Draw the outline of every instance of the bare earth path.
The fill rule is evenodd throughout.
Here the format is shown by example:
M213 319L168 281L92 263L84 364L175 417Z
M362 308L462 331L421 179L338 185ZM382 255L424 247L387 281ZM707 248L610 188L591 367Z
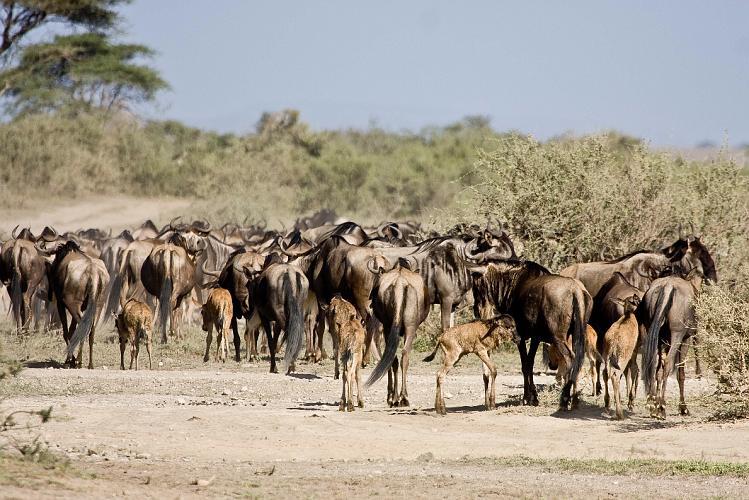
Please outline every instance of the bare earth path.
M61 232L93 227L104 229L111 228L115 231L136 226L149 218L157 220L186 209L190 205L188 200L170 198L156 199L140 199L123 196L79 200L75 199L58 202L47 206L43 205L35 208L11 209L4 209L0 218L0 233L9 233L16 224L22 227L29 227L36 234L42 230L45 225L49 225Z
M395 410L386 407L383 381L366 392L366 408L352 413L337 412L340 383L332 379L332 362L316 365L302 363L295 377L267 374L267 361L251 364L203 365L193 358L177 363L168 352L154 358L163 362L162 370L121 372L112 368L117 356L108 346L102 360L111 369L81 370L29 368L3 389L5 408L37 408L53 405L56 419L43 427L42 436L55 449L70 457L75 468L86 474L56 477L53 484L37 484L33 496L27 487L5 484L1 497L98 497L97 492L164 498L210 495L219 496L337 497L374 495L424 497L436 494L453 497L498 496L596 496L746 496L745 477L666 476L647 474L616 474L557 468L558 459L701 460L749 463L749 422L723 424L706 421L700 395L711 391L709 381L688 379L693 417L678 417L672 403L667 422L645 419L641 400L635 415L623 422L613 421L600 410L601 401L588 397L577 411L556 413L550 394L545 405L534 409L517 406L522 389L520 376L510 370L498 376L498 409L484 412L480 371L473 361L461 364L448 377L448 415L441 418L432 413L435 365L414 361L409 384L412 408ZM553 383L553 377L538 375L539 384ZM212 479L207 486L190 485L197 479Z

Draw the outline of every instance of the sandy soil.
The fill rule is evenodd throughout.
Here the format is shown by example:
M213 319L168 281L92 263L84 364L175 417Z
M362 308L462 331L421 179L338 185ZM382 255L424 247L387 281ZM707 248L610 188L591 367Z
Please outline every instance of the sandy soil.
M3 210L3 216L0 220L0 234L9 233L17 223L22 227L30 227L35 234L41 231L45 225L49 225L61 232L93 227L117 231L139 225L148 218L159 220L184 210L190 205L189 201L181 199L140 199L122 196L114 197L73 200L29 208Z
M297 376L266 374L267 363L199 363L196 344L182 349L185 355L176 361L174 347L155 352L154 362L163 364L157 371L116 371L117 355L113 344L102 346L97 359L106 366L91 371L30 367L0 390L7 397L2 407L34 409L53 405L55 419L42 427L42 438L57 452L71 459L74 472L55 474L53 481L34 485L34 496L95 497L104 492L116 495L157 497L226 496L331 497L384 495L427 497L438 487L440 494L459 497L492 496L585 496L738 496L747 495L742 477L666 476L631 473L609 475L585 469L556 470L555 460L693 459L726 462L749 462L749 422L717 423L705 420L711 411L704 406L713 387L709 380L688 379L692 417L678 417L674 401L665 422L644 417L644 401L639 401L636 413L622 423L611 419L601 408L601 398L586 397L577 411L557 413L553 391L542 393L542 407L530 408L519 406L522 379L511 367L498 376L498 409L483 412L481 370L474 360L463 362L448 376L448 416L440 417L433 413L435 363L414 362L409 384L412 408L395 410L386 407L384 380L365 392L366 409L342 414L337 407L341 384L332 378L332 363L300 364ZM0 497L30 497L30 488L14 483L21 471L5 481ZM537 382L543 386L554 383L552 376L538 375ZM501 355L505 367L514 361L515 353ZM39 359L26 360L27 366L45 366ZM543 460L528 465L518 456ZM191 485L199 479L212 481L206 486ZM16 352L7 342L5 351Z

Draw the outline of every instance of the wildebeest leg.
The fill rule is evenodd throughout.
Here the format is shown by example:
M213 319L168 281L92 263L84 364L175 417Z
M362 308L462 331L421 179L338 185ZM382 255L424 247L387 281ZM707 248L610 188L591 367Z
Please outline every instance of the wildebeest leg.
M387 401L389 406L393 407L397 405L398 383L398 359L396 355L392 364L388 371L388 392Z
M96 324L96 318L94 318L94 322L92 326L91 325L91 330L88 336L89 342L89 360L88 369L94 369L93 356L93 349L95 336ZM89 307L96 307L96 304L89 304Z
M460 356L455 349L447 351L443 349L443 364L437 374L436 381L435 412L442 415L446 415L446 408L443 393L443 387L446 376L455 364L460 358Z
M530 403L529 379L528 374L528 359L527 347L525 341L521 339L521 341L517 344L521 361L521 369L523 376L524 389L523 400L523 405L529 405Z
M339 411L346 411L347 396L346 398L348 382L349 362L343 364L342 391L341 399L339 405Z
M626 374L627 378L628 408L630 411L634 411L636 394L637 390L639 373L639 369L636 358L637 354L637 350L635 350L628 366Z
M398 401L398 406L405 407L409 407L407 384L407 375L409 364L410 353L416 333L412 325L405 328L405 336L404 345L401 356L401 369L402 373L401 382L401 392Z
M539 340L532 338L531 339L527 357L528 367L529 389L531 399L530 400L530 405L535 406L539 405L537 390L534 381L533 374L533 370L536 353L539 345Z
M701 376L701 368L698 350L698 337L694 335L691 338L691 342L693 347L695 359L695 374L699 379ZM686 353L685 351L683 359L686 360Z
M614 393L616 412L616 419L623 419L624 417L622 406L620 390L620 384L622 373L620 369L614 368L612 366L612 389Z
M360 375L361 365L361 357L363 353L363 349L359 349L357 353L354 356L353 365L355 372L355 377L357 392L357 402L359 408L364 408L363 395L361 391Z
M447 301L443 301L440 303L441 323L442 333L452 326L454 317L452 313L452 303Z
M604 364L602 375L603 379L604 393L604 401L605 409L608 410L610 409L610 398L608 386L609 386L609 363L608 361Z
M151 350L152 346L152 342L150 338L146 340L146 347L149 363L149 370L153 369L152 368ZM136 357L136 364L137 362L137 355Z
M120 337L119 341L120 347L120 353L121 361L120 366L121 370L125 370L124 363L124 354L126 346L126 342L125 338L121 337ZM132 356L131 358L131 369L132 367Z
M241 341L240 336L238 330L238 323L236 317L232 316L231 321L231 327L233 335L233 342L235 350L235 361L239 362L241 359L240 351L241 347ZM248 361L249 359L249 345L247 332L245 332L245 341L247 345Z
M135 370L138 371L139 367L138 365L139 349L140 340L136 338L136 340L134 343L134 350L133 354L135 362ZM131 363L132 365L132 360Z
M269 352L270 360L270 373L278 373L278 370L276 366L276 361L275 357L276 353L276 347L278 339L278 333L274 333L274 328L271 327L271 322L267 321L263 321L263 327L266 333L267 343Z
M315 361L318 362L327 359L328 357L324 347L325 318L325 314L319 313L317 319L315 326L316 342L315 356ZM358 356L359 359L362 356Z
M333 354L335 359L334 362L334 378L335 380L339 379L340 373L340 339L339 332L333 333L333 329L331 325L329 325L329 329L332 335L331 334L333 345ZM362 362L359 358L359 365L361 366Z
M213 325L209 323L208 328L208 330L206 334L206 348L203 360L205 362L203 363L208 362L209 358L210 347L212 340Z
M495 407L495 383L497 372L496 367L490 358L487 351L485 349L481 349L476 353L483 363L484 370L485 400L486 410L493 410Z
M687 417L690 413L686 404L685 397L685 370L687 355L690 339L685 340L687 341L682 341L677 356L677 379L679 387L680 398L679 407L680 414Z
M677 362L681 345L680 338L678 344L672 335L672 342L669 347L667 356L663 364L662 377L662 381L659 388L658 401L658 412L660 418L666 418L666 413L665 407L666 403L666 390L667 380Z
M63 334L63 336L66 346L69 344L70 338L70 331L68 327L67 318L65 307L61 300L57 300L56 302L58 313L61 323ZM75 367L69 363L73 363L73 358L66 359L66 365Z
M138 342L137 332L135 336L130 338L130 357L129 370L132 370L134 361L135 361L136 371L137 369L136 346ZM121 351L125 350L124 349L124 345L121 345Z

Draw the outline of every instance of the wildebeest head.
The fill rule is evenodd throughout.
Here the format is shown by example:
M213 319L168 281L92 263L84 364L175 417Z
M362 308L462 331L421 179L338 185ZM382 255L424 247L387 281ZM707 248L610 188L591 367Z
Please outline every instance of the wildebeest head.
M502 314L485 321L489 326L486 336L492 336L501 341L511 341L516 344L520 342L521 340L519 336L514 318L511 316L506 314Z
M498 230L488 226L484 230L475 237L474 241L466 247L466 256L472 260L481 263L496 260L508 260L517 258L513 244L507 233L503 230Z
M629 314L635 312L640 303L640 297L635 294L630 296L623 299L615 297L610 298L609 300L614 303L621 306L624 310L624 314Z
M11 235L13 239L17 239L24 240L32 242L35 242L37 239L32 233L28 227L22 229L20 233L17 236L15 233L19 226L18 225L11 231Z

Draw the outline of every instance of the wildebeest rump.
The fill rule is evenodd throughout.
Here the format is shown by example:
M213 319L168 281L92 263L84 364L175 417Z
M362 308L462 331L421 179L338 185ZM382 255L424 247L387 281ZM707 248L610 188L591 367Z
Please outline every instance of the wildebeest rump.
M55 257L48 271L51 295L54 295L62 325L64 338L67 345L67 362L72 365L76 365L75 350L81 344L77 361L79 367L81 363L82 341L89 336L89 368L93 369L93 347L96 324L105 299L105 291L110 280L103 261L84 254L75 242L69 241L59 246L54 252ZM71 313L71 324L68 330L66 310Z

